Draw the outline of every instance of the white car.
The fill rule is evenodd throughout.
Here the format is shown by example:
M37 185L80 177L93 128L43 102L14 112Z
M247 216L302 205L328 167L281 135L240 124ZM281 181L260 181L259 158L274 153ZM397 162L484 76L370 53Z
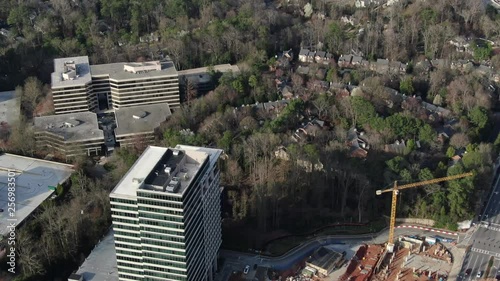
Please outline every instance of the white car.
M249 270L250 270L250 266L248 265L246 265L243 272L244 274L248 274Z
M476 276L476 278L481 278L483 274L483 271L479 271Z

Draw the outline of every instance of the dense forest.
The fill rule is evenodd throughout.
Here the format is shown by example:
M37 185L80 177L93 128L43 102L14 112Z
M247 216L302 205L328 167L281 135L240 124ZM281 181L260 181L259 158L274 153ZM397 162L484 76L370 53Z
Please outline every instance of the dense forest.
M432 218L438 227L456 228L456 222L471 218L480 207L482 195L488 192L500 143L497 122L498 84L470 69L435 68L426 72L418 64L426 59L471 60L477 65L485 61L497 72L500 68L499 40L500 32L500 15L497 10L479 1L453 0L419 1L401 1L389 7L356 9L350 1L311 1L313 13L305 11L306 1L272 1L148 0L139 2L126 0L76 0L26 1L0 0L0 27L10 30L8 36L0 36L0 90L15 89L21 98L24 117L4 140L7 150L25 155L36 155L30 124L33 114L50 93L47 87L54 57L88 55L92 63L156 59L168 54L180 69L227 63L239 64L241 73L211 73L217 89L207 94L187 93L186 102L160 127L156 144L172 146L180 143L222 148L226 155L222 163L222 183L225 188L224 207L224 246L258 249L274 233L299 233L337 222L366 222L380 220L390 212L388 196L376 197L375 190L391 186L395 179L404 184L474 170L475 177L402 191L397 217ZM29 246L38 234L49 243L43 250L20 246L20 251L32 254L29 260L19 260L24 274L17 280L51 280L69 260L75 264L81 262L81 256L109 227L109 206L106 194L144 148L139 146L131 150L123 149L112 157L109 176L98 180L85 168L72 179L72 185L55 204L45 205L21 235ZM344 89L323 89L314 87L317 77L295 73L296 58L289 70L276 67L280 52L292 49L296 56L301 47L327 51L336 57L356 51L371 61L382 58L409 63L404 74L382 74L360 69L346 71L333 62L327 65L325 80L332 83L360 87L346 95ZM276 86L276 79L285 81L299 98L289 100L286 107L263 111L256 105L284 98ZM322 120L327 126L301 142L291 138L297 130L313 120ZM370 147L365 158L353 157L349 145L354 127ZM487 39L487 44L474 44L471 53L457 51L449 42L457 36ZM429 114L422 101L451 111L448 117ZM402 151L387 150L386 146L404 140L406 144ZM83 207L89 210L80 221L69 221L73 214L78 217ZM65 254L55 257L52 246L64 249ZM91 206L82 206L82 200L96 202ZM82 228L92 230L85 234L77 235ZM87 167L86 161L78 159L79 166ZM63 210L55 214L54 205ZM311 64L315 70L325 67Z

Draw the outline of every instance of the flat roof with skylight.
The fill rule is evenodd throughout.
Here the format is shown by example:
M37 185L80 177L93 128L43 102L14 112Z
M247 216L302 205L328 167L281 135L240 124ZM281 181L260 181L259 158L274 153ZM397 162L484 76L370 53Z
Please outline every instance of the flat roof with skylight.
M86 84L91 82L91 77L89 60L87 56L81 56L77 57L62 58L54 59L54 71L51 75L52 88L56 88L78 86L82 86Z
M157 61L133 63L116 63L93 65L91 67L92 76L109 76L110 79L119 81L124 80L130 80L132 81L138 79L161 77L169 76L176 77L178 74L173 62L170 59L165 61Z
M161 123L165 121L171 114L171 112L168 103L161 103L155 104L120 108L115 110L117 128L114 130L117 137L153 132L155 128L159 127Z
M44 201L53 193L56 186L66 181L74 171L71 165L42 160L11 154L0 154L0 208L4 210L0 214L0 234L5 235L8 231L7 227L9 223L8 199L8 189L9 171L15 172L15 200L16 206L15 215L17 226L27 217Z
M34 124L36 131L46 131L59 136L68 142L73 142L104 139L104 133L99 127L96 113L90 112L80 112L78 113L72 113L39 117L35 117Z
M201 151L176 149L161 147L149 146L118 184L111 193L112 197L130 197L135 198L139 189L152 191L153 192L175 194L181 196L189 186L205 160L209 157L209 153Z

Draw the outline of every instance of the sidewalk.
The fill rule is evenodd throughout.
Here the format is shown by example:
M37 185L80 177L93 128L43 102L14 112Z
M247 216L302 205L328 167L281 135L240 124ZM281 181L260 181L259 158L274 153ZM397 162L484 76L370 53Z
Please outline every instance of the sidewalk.
M449 248L453 258L453 262L451 270L449 274L448 280L457 280L457 279L462 267L464 256L465 258L465 248L459 248L455 246L451 246L453 247Z

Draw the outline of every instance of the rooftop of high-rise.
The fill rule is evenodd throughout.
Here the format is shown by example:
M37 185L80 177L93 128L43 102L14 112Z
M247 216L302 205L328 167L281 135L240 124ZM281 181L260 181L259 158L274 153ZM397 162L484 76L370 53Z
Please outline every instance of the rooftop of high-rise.
M111 193L111 197L135 197L139 189L155 192L182 196L184 192L189 186L203 164L210 155L215 156L211 159L217 159L222 150L179 145L175 148L170 148L153 146L149 146L134 164L128 172L116 186Z

